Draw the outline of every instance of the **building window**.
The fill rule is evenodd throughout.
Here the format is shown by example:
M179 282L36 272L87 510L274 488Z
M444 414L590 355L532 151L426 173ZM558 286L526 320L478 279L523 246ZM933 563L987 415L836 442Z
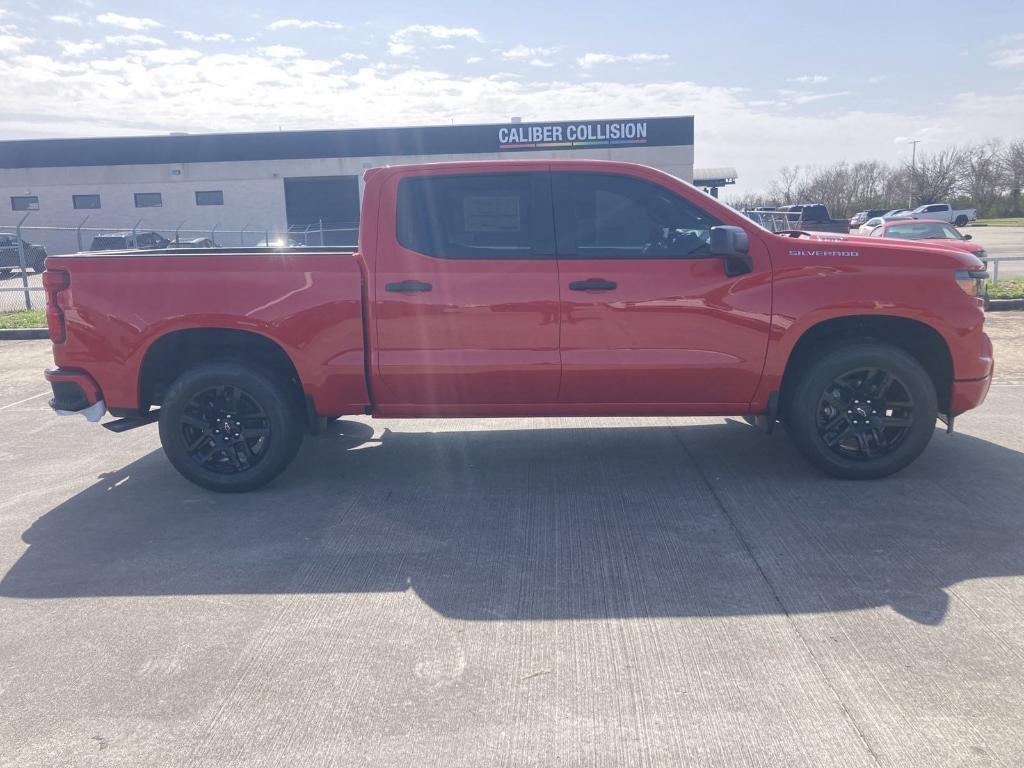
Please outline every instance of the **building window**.
M223 197L223 192L219 190L213 191L196 191L195 196L196 206L216 206L224 204Z
M73 195L73 209L101 209L100 195L96 194L82 194L80 195Z
M39 210L39 202L37 196L11 196L11 206L13 211L32 211Z
M134 193L134 203L136 208L162 207L162 198L161 193L150 193Z

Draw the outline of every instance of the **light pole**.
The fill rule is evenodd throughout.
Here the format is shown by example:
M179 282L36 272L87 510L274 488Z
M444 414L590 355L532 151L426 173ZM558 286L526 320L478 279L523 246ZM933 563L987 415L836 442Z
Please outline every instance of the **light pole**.
M916 173L916 146L921 140L910 140L909 142L912 146L912 164L911 175L909 183L908 202L908 209L913 209L913 202L914 184Z

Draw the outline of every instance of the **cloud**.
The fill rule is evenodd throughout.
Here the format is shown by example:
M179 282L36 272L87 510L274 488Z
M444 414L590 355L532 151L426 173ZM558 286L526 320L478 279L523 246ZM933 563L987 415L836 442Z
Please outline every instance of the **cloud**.
M180 64L194 60L202 56L201 52L191 49L180 49L159 48L155 49L129 50L127 54L150 63L166 65Z
M532 58L529 63L532 66L546 68L554 67L554 63L549 61L543 60L539 58Z
M33 38L22 36L15 34L0 34L0 53L16 53L26 46L34 42Z
M103 48L103 44L87 40L76 42L62 40L58 40L57 43L61 48L62 55L72 57L76 57L97 51Z
M290 28L299 29L311 29L315 28L339 30L345 29L345 25L337 21L323 20L301 20L292 18L276 20L268 25L266 29L277 30Z
M462 38L480 42L484 39L478 29L470 27L451 27L440 25L427 25L417 24L404 27L391 34L389 38L388 53L394 56L409 55L417 49L409 40L425 36L433 39L448 40Z
M583 68L590 68L594 66L602 64L623 63L644 63L668 61L670 57L666 54L642 53L636 53L624 55L607 54L599 53L587 53L577 59L578 65Z
M920 136L927 128L929 144L937 147L1002 136L1024 123L1024 91L952 95L933 115L881 110L869 101L849 109L842 102L810 103L797 114L772 101L748 101L744 90L664 78L645 77L642 82L616 82L599 69L584 83L541 78L533 68L519 68L528 75L450 73L415 67L392 68L393 61L342 67L336 58L272 58L254 51L200 55L197 51L160 48L154 51L117 52L92 60L30 54L0 57L0 80L5 83L5 110L0 139L28 137L218 131L300 129L334 125L350 127L506 122L510 114L552 120L696 114L698 165L738 167L743 190L764 188L782 165L818 165L865 159L896 160L906 147L891 143L894 136Z
M176 34L180 36L184 39L193 42L232 42L236 39L232 34L228 33L202 34L184 30L177 30Z
M49 17L50 20L59 23L67 24L76 26L80 26L82 22L80 18L74 16L62 15L54 15Z
M824 75L803 75L794 78L790 78L788 82L792 82L804 84L819 84L828 82L830 78Z
M125 29L138 31L162 26L158 21L148 18L125 16L113 13L105 13L96 17L96 21L103 24L107 24L121 27Z
M477 56L467 57L466 62L468 64L474 64L482 62L484 58Z
M525 60L537 57L547 56L556 52L558 48L529 47L521 44L507 50L502 51L501 55L504 59L511 60Z
M1016 49L1005 49L993 54L990 59L990 64L995 67L1005 69L1024 66L1024 48L1018 48Z
M272 46L261 47L256 49L257 53L268 58L278 60L298 58L306 55L305 51L300 48L282 45L270 45Z
M367 55L362 53L344 52L340 54L337 54L335 58L342 61L364 61L368 59Z
M139 34L131 34L127 35L112 35L105 38L106 42L111 45L149 45L164 46L165 42L155 37Z

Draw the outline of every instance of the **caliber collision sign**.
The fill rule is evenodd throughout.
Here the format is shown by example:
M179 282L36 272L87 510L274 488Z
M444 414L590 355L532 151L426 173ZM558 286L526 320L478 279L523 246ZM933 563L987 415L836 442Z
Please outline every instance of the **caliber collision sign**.
M500 127L498 133L499 150L557 149L595 146L636 145L648 144L648 120L615 120L572 123L519 124Z

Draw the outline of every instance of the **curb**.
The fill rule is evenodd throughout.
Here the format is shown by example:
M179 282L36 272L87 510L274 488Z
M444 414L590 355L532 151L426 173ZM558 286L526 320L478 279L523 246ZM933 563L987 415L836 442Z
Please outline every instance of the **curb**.
M0 329L0 340L18 340L41 339L49 339L49 333L47 328L19 328L17 329Z
M987 311L1018 310L1024 309L1024 298L1019 299L987 299L985 307Z

